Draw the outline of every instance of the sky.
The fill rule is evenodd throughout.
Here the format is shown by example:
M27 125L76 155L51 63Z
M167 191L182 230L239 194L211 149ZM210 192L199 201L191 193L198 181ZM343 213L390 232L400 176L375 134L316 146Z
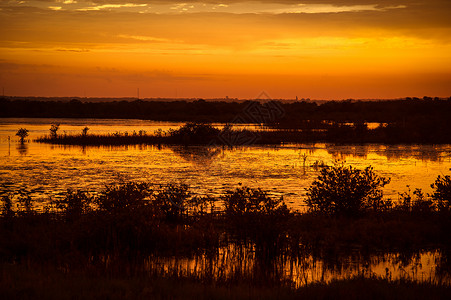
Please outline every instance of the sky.
M117 97L137 97L146 98L166 97L193 98L255 98L264 91L272 98L349 99L366 99L434 96L451 97L451 0L269 0L253 1L231 0L183 1L165 0L155 1L133 0L0 0L0 91L9 96Z

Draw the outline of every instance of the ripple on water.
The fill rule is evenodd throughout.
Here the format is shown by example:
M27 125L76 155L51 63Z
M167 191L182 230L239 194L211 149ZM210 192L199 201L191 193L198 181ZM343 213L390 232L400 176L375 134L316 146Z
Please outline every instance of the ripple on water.
M397 200L398 192L407 191L406 185L410 185L411 189L422 188L426 193L431 191L430 185L438 175L450 174L451 162L451 145L434 146L430 145L364 145L336 146L327 144L272 146L252 146L234 149L207 149L203 147L153 147L101 148L61 147L43 144L28 143L26 155L19 154L13 146L8 156L8 146L0 141L0 192L14 191L29 186L37 197L43 197L43 192L53 196L55 190L64 191L68 189L101 189L107 184L115 182L120 179L149 181L153 183L182 182L189 184L199 193L209 193L217 195L237 187L240 182L243 186L259 187L269 190L275 195L282 195L292 208L302 208L307 188L320 172L312 166L320 161L331 165L335 159L339 158L356 167L361 168L372 165L378 174L391 178L391 183L384 188L385 195ZM49 124L29 126L47 134ZM11 131L15 134L17 124L12 124ZM90 128L95 129L97 125L86 123ZM305 165L301 157L306 157ZM66 124L70 124L70 120L65 120ZM212 152L215 155L204 155ZM80 128L75 128L78 134Z

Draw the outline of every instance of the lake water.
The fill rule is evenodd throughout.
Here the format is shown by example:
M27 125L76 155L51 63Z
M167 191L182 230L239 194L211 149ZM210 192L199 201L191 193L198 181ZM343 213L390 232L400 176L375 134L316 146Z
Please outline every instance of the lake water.
M391 183L384 188L385 196L397 200L399 192L421 188L426 192L431 192L430 186L438 175L451 174L451 145L384 145L380 144L362 145L305 144L274 146L259 145L227 149L216 147L145 146L99 147L64 146L34 143L33 139L48 134L51 123L61 123L60 133L79 134L86 125L90 128L89 133L137 132L142 129L150 133L159 130L177 129L182 123L133 120L65 119L0 119L0 193L25 191L43 203L69 189L81 189L93 192L103 189L105 185L124 179L150 182L154 184L183 183L189 184L193 192L202 194L219 195L240 185L263 188L275 196L283 196L291 208L303 210L306 189L320 172L315 166L319 161L330 165L337 159L361 169L371 164L378 174L391 178ZM143 267L146 272L167 275L176 274L183 276L226 280L237 276L250 277L263 274L289 280L296 286L361 275L397 279L401 278L439 283L451 281L446 267L440 265L447 262L438 250L424 251L407 258L399 253L388 253L364 258L358 252L353 256L332 263L306 255L294 260L282 259L269 263L262 261L252 249L235 249L232 244L220 250L214 257L200 256L181 258L152 257ZM21 126L31 132L26 144L20 144L15 134ZM242 125L253 129L253 125Z
M230 245L212 256L197 256L193 258L159 257L152 257L142 265L143 270L153 275L164 276L175 276L193 278L203 281L213 280L225 282L239 278L243 280L266 282L276 279L288 282L295 287L299 287L318 282L328 283L334 280L346 279L360 276L368 278L375 277L391 280L405 280L438 284L451 284L451 279L446 262L446 255L436 251L425 251L417 253L404 254L396 253L388 253L363 257L361 254L357 254L330 260L319 259L309 255L301 255L295 259L280 257L271 261L259 258L255 251Z
M431 191L430 185L440 175L450 174L451 162L451 145L385 145L381 144L359 145L303 144L276 146L259 145L227 149L220 147L146 146L96 147L64 146L34 143L32 139L48 134L51 123L60 123L60 133L79 134L86 125L90 128L89 133L137 132L141 129L151 133L160 128L165 131L171 128L178 128L183 123L133 120L88 119L0 119L0 193L6 193L24 190L30 193L36 198L44 201L68 189L81 189L94 192L103 189L105 185L123 179L149 182L154 184L183 183L189 184L194 193L207 193L213 196L218 195L242 185L263 188L275 196L283 196L291 208L305 210L304 201L306 190L319 173L319 169L314 167L315 163L320 162L331 164L337 159L361 169L371 164L378 174L391 178L391 183L385 187L384 194L394 200L398 200L398 192L405 192L409 189L422 188L426 193ZM28 129L30 134L27 142L21 146L15 134L20 127ZM252 125L242 125L252 129Z

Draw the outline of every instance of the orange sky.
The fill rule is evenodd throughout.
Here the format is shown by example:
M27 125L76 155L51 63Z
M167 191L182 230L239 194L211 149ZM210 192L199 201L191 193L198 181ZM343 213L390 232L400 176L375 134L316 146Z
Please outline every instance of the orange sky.
M0 88L4 87L5 95L20 96L59 96L126 97L135 96L138 87L141 97L200 97L207 98L226 97L253 98L265 90L273 98L341 99L346 98L392 98L410 96L451 96L451 1L447 0L361 0L239 1L211 1L77 0L34 0L30 1L0 0Z

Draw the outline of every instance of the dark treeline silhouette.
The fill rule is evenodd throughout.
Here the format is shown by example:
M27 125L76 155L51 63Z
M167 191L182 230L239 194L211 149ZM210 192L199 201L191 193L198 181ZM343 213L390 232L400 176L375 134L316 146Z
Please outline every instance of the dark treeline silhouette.
M198 100L194 101L141 101L82 102L76 99L69 101L48 101L0 99L0 117L93 118L129 118L162 121L174 121L203 123L207 122L240 123L258 123L272 129L283 130L274 135L269 132L261 132L258 143L309 142L321 141L347 143L378 143L451 143L449 131L451 124L451 98L447 99L424 97L423 99L411 98L402 100L362 101L347 100L343 101L331 101L320 104L311 101L295 102L275 102L271 105L254 101L235 102ZM380 123L379 127L369 129L367 123ZM279 110L274 114L273 108Z
M131 119L143 119L163 121L207 121L228 122L244 109L247 103L209 102L201 100L192 102L182 101L141 101L143 100L129 101L93 102L82 102L76 99L69 101L45 101L23 100L12 100L0 99L0 117L18 117L59 118L108 118Z
M222 101L206 101L201 99L194 101L145 101L141 100L129 101L89 102L82 102L76 99L69 101L12 100L7 98L0 98L0 117L28 117L101 118L129 118L168 121L230 122L245 111L247 107L254 102L261 106L265 105L255 101L234 102ZM268 120L275 126L286 128L318 128L324 120L342 123L355 122L409 123L417 120L433 118L437 121L447 119L451 112L451 98L444 99L424 97L423 99L415 98L408 100L358 101L351 100L337 101L329 101L321 104L311 101L288 102L276 101L284 113L278 117ZM252 123L251 117L247 122Z

